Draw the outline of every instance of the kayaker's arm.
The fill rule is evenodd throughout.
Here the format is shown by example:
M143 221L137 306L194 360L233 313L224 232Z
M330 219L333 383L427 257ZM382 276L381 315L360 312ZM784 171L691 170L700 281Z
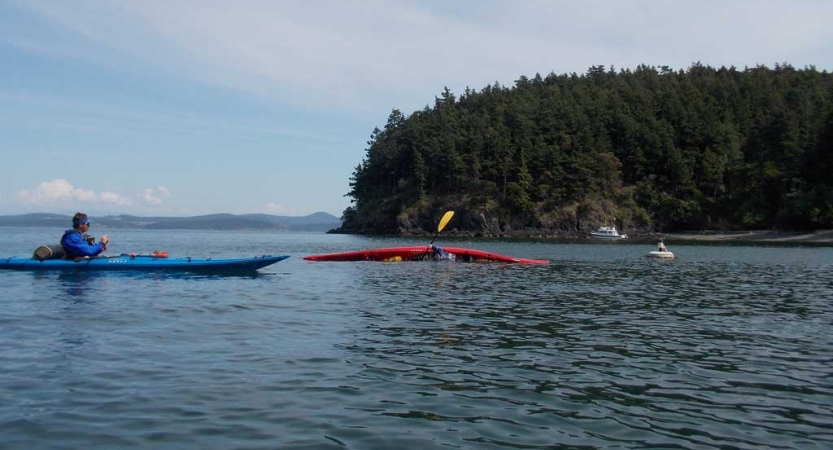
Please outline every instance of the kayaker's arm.
M95 256L102 252L107 246L102 242L97 243L92 245L85 241L82 235L76 231L72 233L66 233L62 239L61 244L68 255L75 257L84 256Z

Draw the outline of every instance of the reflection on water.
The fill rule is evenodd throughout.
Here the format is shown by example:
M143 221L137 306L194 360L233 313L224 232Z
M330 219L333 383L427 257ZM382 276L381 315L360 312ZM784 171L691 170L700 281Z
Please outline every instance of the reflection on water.
M489 242L466 246L518 256L551 258L551 266L435 263L315 263L301 260L304 254L378 246L329 235L310 242L278 235L232 235L227 247L206 249L206 253L225 255L275 247L298 255L254 275L3 272L5 310L0 316L0 448L508 448L829 448L833 443L832 383L833 249L675 247L676 261L654 261L643 256L653 246L552 244ZM214 242L215 235L197 235L194 242Z
M148 281L163 282L167 280L189 281L224 280L254 280L270 278L271 275L260 272L237 272L233 271L227 272L218 271L210 272L162 271L102 271L60 270L58 271L30 271L24 273L32 278L35 285L42 284L52 287L51 282L56 281L69 297L76 298L81 298L91 294L96 295L96 288L102 288L106 285L114 286L120 283L128 285L138 281ZM131 292L125 292L127 296Z
M548 445L554 435L562 445L609 446L616 443L628 446L801 446L809 429L832 417L828 378L831 367L828 333L805 314L820 307L829 316L832 309L824 297L804 294L830 290L829 274L797 285L783 267L763 273L744 266L663 267L659 274L652 262L614 268L588 264L536 268L464 266L409 268L409 277L392 270L380 270L363 278L366 297L361 326L352 333L359 338L345 347L363 369L353 374L353 387L378 394L351 407L378 415L446 423L465 423L473 442L524 447Z

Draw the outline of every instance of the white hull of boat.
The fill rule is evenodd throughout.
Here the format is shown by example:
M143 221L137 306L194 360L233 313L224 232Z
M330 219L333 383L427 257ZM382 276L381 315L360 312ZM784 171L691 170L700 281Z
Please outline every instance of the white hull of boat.
M591 237L595 238L600 239L612 240L627 239L628 236L625 234L616 235L604 234L598 234L595 232L591 232Z
M611 240L626 239L628 236L625 234L619 234L615 226L607 227L602 225L598 230L590 232L590 236L593 238Z
M674 259L675 257L673 253L669 251L652 251L647 254L648 257L659 259Z

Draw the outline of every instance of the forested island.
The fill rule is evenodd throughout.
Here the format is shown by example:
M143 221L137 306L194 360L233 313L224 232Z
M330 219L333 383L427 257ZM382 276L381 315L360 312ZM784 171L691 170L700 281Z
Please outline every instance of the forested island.
M488 236L528 235L543 236L584 235L602 225L614 225L631 233L673 232L683 230L809 230L833 228L833 76L812 66L797 70L788 64L740 69L707 67L698 63L685 70L646 66L621 70L594 65L586 73L521 77L510 87L492 84L478 91L467 89L459 98L446 88L432 105L406 116L394 108L383 129L373 129L364 158L354 170L347 195L353 203L344 211L342 227L335 232L370 234L414 234L435 232L438 219L447 210L456 210L450 232Z

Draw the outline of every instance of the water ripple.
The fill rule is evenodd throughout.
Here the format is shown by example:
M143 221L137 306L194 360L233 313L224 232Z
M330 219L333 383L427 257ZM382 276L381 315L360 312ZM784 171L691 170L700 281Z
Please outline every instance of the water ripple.
M291 257L278 269L249 277L3 273L5 308L0 318L0 448L559 448L825 448L833 446L833 336L833 279L828 249L740 249L729 255L710 247L685 247L676 261L651 261L638 247L511 244L495 243L490 251L554 259L553 265L533 267L479 264L315 264ZM253 249L268 245L260 235L246 235L228 248ZM291 243L297 250L329 248L327 242Z

